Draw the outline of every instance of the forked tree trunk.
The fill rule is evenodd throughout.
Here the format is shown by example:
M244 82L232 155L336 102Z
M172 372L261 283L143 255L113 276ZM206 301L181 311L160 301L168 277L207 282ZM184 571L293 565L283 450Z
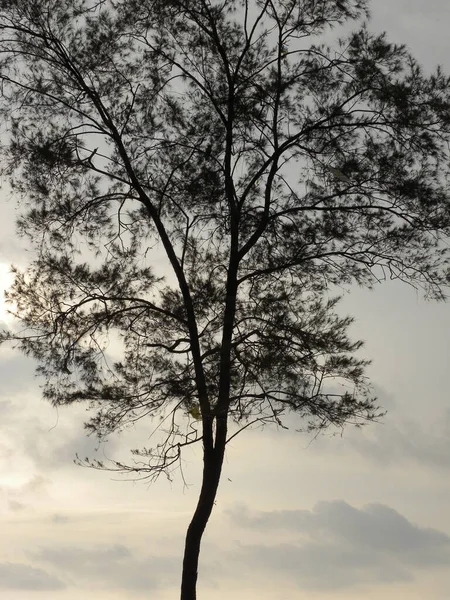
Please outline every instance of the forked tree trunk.
M196 587L198 572L198 565L201 540L205 529L213 508L220 478L224 455L224 448L216 448L205 453L203 470L202 485L198 502L194 514L187 531L185 543L185 549L184 553L181 589L181 600L196 600Z

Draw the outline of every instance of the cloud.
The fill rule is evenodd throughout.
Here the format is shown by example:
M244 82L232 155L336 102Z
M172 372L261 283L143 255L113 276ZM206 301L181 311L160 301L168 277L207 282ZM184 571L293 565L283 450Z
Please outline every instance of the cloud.
M50 522L57 525L64 525L68 523L70 523L70 518L66 515L55 513L50 518Z
M399 402L381 386L374 384L374 393L381 408L388 412L380 423L372 423L362 428L346 427L343 431L330 429L316 439L312 439L311 447L318 456L332 453L334 457L339 452L347 453L356 451L359 455L382 466L399 465L410 463L427 468L450 469L450 409L443 410L438 408L430 412L430 417L427 423L410 417L415 412L409 406ZM291 429L295 429L294 417L289 415L287 422ZM342 441L331 439L337 433L342 435Z
M25 564L17 563L4 562L0 564L0 589L9 590L22 590L47 591L65 588L65 584L59 579L38 568L35 568Z
M100 443L95 436L88 436L85 432L78 414L69 408L63 423L59 423L59 415L55 418L49 427L49 420L36 423L28 436L23 438L25 454L33 459L37 467L51 470L70 467L77 454L83 459L87 457L96 457L104 459L103 450L107 449L111 454L118 443L117 438L111 437L107 443ZM73 423L69 422L69 417L73 417ZM59 412L65 411L67 407L63 407Z
M106 444L100 444L96 437L87 435L83 425L87 418L86 404L55 408L41 398L34 379L32 361L20 358L12 360L0 362L0 381L8 381L12 392L8 399L9 388L4 389L5 395L0 401L1 432L2 440L0 444L0 458L10 463L14 460L25 460L34 465L34 470L50 470L71 467L77 453L82 457L94 457L99 451L102 459L105 447L111 455L119 443L118 436L112 436Z
M429 2L417 2L411 3L411 0L398 0L394 3L390 2L380 2L372 3L371 10L372 14L371 29L378 32L387 28L389 38L394 41L408 44L419 61L429 67L435 68L436 64L446 62L448 50L445 25L448 21L449 13L448 3L442 0L433 0L431 11Z
M388 417L384 425L357 432L347 438L351 446L364 456L379 463L388 464L403 462L413 462L429 467L434 467L446 469L450 469L450 411L448 410L429 427L407 418L394 415L390 418Z
M51 565L69 578L75 580L81 586L86 585L109 589L121 589L133 591L151 590L178 583L180 567L180 558L173 556L150 556L146 557L136 556L132 550L121 544L114 545L42 548L38 551L29 553L31 558Z
M6 411L10 412L11 408L3 399L10 395L15 395L28 389L32 390L35 396L36 391L35 374L35 370L36 364L29 358L22 356L17 349L15 350L6 344L0 346L0 379L2 382L2 393L1 412Z
M26 508L26 505L20 502L13 500L9 500L8 502L8 506L11 511L16 512L23 510Z
M0 485L0 499L4 499L9 509L14 512L26 509L32 500L34 501L38 495L46 494L46 487L49 480L39 475L34 475L22 484L12 483Z
M285 510L262 512L251 512L245 507L235 507L226 514L237 525L260 537L264 534L263 541L257 545L253 542L243 544L237 548L238 554L247 556L245 564L275 576L280 574L293 580L301 587L320 590L345 588L361 584L412 581L418 569L448 566L450 559L450 536L442 532L417 526L393 509L382 504L371 504L359 509L341 501L319 502L313 510Z

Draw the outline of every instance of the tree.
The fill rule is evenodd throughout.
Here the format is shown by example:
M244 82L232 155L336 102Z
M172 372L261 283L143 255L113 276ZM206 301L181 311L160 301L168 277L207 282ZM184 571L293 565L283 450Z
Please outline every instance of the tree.
M103 438L143 418L163 419L166 433L156 447L134 450L135 463L90 464L138 473L151 479L177 468L184 446L203 445L203 478L198 504L187 532L181 590L181 600L195 600L200 542L215 501L227 440L253 424L282 424L283 414L295 412L310 430L374 420L380 413L364 373L367 362L356 356L362 342L349 339L350 318L337 314L335 290L355 283L368 287L389 276L423 288L432 297L443 300L449 279L450 208L447 187L450 114L449 79L439 70L426 76L405 48L372 33L361 20L368 15L364 0L21 0L0 0L1 112L5 133L1 165L23 207L18 231L33 242L37 256L26 272L18 272L9 296L24 330L4 335L38 361L46 398L56 405L88 401L93 411L87 430ZM358 27L330 47L319 37L352 20ZM105 357L108 334L117 333L123 358L111 365ZM164 277L154 270L155 257L168 263Z

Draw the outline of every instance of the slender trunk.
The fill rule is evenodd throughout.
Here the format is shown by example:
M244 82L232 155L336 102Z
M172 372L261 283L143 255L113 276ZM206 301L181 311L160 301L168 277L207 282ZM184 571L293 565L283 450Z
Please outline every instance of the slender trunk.
M181 589L181 600L196 600L196 587L198 572L198 565L201 540L213 508L219 483L223 461L225 448L224 443L209 450L205 450L202 483L201 491L195 512L188 528L185 543Z
M181 589L181 600L197 600L196 589L201 540L213 508L221 475L226 443L230 385L231 343L236 309L238 254L239 211L236 201L231 163L233 138L234 98L234 83L230 80L229 64L225 61L229 89L225 165L225 189L229 204L231 219L231 245L227 281L222 340L220 358L219 392L215 408L216 430L215 440L213 444L208 443L213 440L212 429L212 422L208 420L210 415L203 415L204 464L201 490L196 509L187 531L185 543Z

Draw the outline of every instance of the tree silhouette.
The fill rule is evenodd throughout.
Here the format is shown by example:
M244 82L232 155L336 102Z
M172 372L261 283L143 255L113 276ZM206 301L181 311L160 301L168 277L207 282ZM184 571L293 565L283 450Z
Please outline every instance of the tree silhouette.
M176 469L185 446L199 443L203 450L203 478L198 504L187 532L181 590L181 600L195 600L200 543L216 497L227 441L252 424L283 424L283 414L295 412L310 430L374 420L380 413L364 373L367 363L356 355L362 343L347 336L352 319L337 314L335 289L356 284L369 287L389 276L423 288L431 297L443 299L448 276L449 197L447 189L449 126L449 79L439 70L427 77L405 48L373 33L360 21L368 15L364 0L0 0L0 110L4 127L1 166L22 206L19 230L36 248L36 258L25 272L18 272L9 295L24 330L3 335L38 361L46 398L56 405L87 401L93 410L86 429L103 438L141 419L161 419L165 433L156 447L134 450L135 462L90 465L138 473L151 479ZM353 20L356 30L328 46L320 37ZM121 360L107 361L108 336L114 332ZM165 257L164 276L155 267Z

